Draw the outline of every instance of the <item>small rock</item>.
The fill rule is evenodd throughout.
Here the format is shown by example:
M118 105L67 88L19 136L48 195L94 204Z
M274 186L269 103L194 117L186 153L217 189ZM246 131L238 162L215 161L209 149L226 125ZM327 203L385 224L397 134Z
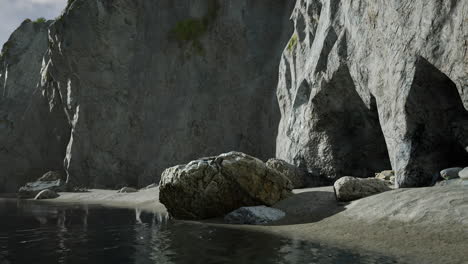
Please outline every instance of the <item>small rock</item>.
M49 199L53 199L59 197L59 195L55 192L49 189L44 189L46 190L43 190L36 195L34 199L36 200Z
M465 168L458 173L459 177L464 180L468 180L468 167Z
M255 206L253 207L242 207L226 215L224 219L226 223L233 224L242 224L255 225L264 224L282 219L286 214L281 210L264 206Z
M440 176L445 180L449 180L459 178L459 172L463 170L463 168L457 167L453 168L448 168L441 171L440 172Z
M393 178L395 175L393 170L386 170L379 173L376 173L375 178L379 179L384 180L390 181L392 176Z
M276 170L281 173L292 182L293 188L302 188L306 186L306 180L308 173L308 172L293 165L283 160L279 159L269 159L266 163L267 166L271 168Z
M159 185L155 183L151 184L141 189L142 190L146 190L158 187Z
M133 193L138 192L138 190L134 188L130 187L124 187L117 192L119 193Z
M335 182L334 187L337 200L342 201L351 201L369 196L383 192L391 190L391 189L386 182L379 179L371 178L358 178L347 176L341 178Z

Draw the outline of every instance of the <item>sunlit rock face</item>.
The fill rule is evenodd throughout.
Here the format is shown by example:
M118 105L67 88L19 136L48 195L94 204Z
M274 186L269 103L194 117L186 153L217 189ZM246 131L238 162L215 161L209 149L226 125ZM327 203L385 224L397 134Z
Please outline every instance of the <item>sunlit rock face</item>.
M0 57L0 192L12 192L17 190L18 185L37 178L49 170L61 170L66 146L68 129L64 113L60 106L58 108L56 100L47 101L37 86L41 77L40 73L44 55L48 46L47 30L52 21L44 22L33 22L29 20L25 20L4 45Z
M242 151L265 159L274 155L278 124L280 116L275 94L281 52L292 32L289 20L294 3L288 0L268 1L233 0L229 1L202 0L162 1L133 0L99 1L75 0L50 28L49 49L43 75L42 89L47 93L49 99L61 101L71 127L71 135L64 160L69 182L78 185L101 187L113 187L119 185L144 186L157 181L163 169L205 155L212 155L232 150Z
M356 0L345 1L331 0L298 0L292 16L296 29L283 53L280 68L280 76L277 94L281 112L281 118L276 152L278 157L332 179L348 175L359 177L369 177L378 171L393 168L397 175L396 185L400 187L427 186L441 169L467 165L468 127L467 111L468 101L468 32L466 24L468 13L468 1L417 0L378 1Z

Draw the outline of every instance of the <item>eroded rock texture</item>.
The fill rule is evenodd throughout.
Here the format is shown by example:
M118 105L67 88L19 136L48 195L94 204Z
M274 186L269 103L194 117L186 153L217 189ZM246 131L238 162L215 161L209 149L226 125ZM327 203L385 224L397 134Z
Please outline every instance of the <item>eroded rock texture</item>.
M172 216L182 219L202 219L221 216L241 207L247 206L266 205L270 206L292 195L292 184L283 174L269 167L262 161L246 154L237 152L229 152L218 156L191 161L190 163L169 168L164 171L161 178L159 199L166 207Z
M41 68L44 55L47 49L47 29L52 21L39 23L25 20L4 45L0 57L0 192L14 192L22 184L28 181L34 180L49 170L63 170L62 164L69 131L67 122L61 106L59 98L47 101L45 94L36 88L41 78Z
M295 25L295 31L283 53L280 69L280 77L277 94L282 115L277 142L277 156L333 179L348 175L360 177L370 177L375 172L393 168L397 175L396 185L400 187L421 186L430 184L434 175L444 168L467 165L468 127L467 111L468 101L468 26L466 18L468 14L468 2L461 0L446 1L438 0L418 0L378 1L298 0L292 17Z
M49 59L46 63L42 88L47 91L50 99L62 101L71 129L71 137L66 151L65 164L69 182L80 186L113 187L117 185L142 186L155 182L164 168L196 158L233 150L238 150L263 158L274 156L277 127L280 116L274 92L277 81L277 68L281 53L292 31L288 20L294 4L286 0L266 1L233 0L229 1L204 0L162 1L133 0L97 1L75 0L50 28Z

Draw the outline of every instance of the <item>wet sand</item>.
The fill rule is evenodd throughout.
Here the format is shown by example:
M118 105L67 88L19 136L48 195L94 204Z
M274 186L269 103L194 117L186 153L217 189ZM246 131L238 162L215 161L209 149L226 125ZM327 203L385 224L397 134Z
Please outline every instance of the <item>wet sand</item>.
M273 206L287 212L287 217L270 225L262 226L228 225L222 223L222 219L214 219L192 223L221 226L236 229L243 229L271 233L284 237L305 240L352 250L365 250L393 257L404 263L455 263L468 264L468 188L461 186L445 186L425 188L396 190L365 198L348 204L336 202L332 187L326 187L295 190L295 195L288 199ZM97 204L116 207L135 208L166 214L165 206L158 202L159 188L154 188L133 193L123 194L108 190L91 190L85 193L61 193L61 197L46 202L63 203L78 203Z

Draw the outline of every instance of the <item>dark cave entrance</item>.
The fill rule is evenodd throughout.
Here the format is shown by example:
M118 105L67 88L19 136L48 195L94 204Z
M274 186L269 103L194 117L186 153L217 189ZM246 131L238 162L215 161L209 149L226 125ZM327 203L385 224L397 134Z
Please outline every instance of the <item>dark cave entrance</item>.
M399 181L400 187L410 187L430 185L442 169L453 167L461 167L468 166L468 154L466 150L468 131L468 113L464 107L462 100L455 84L451 79L423 58L419 58L416 64L416 69L414 78L405 107L407 118L406 122L408 127L406 140L410 143L410 155L409 162Z
M330 148L327 153L331 158L330 170L325 172L332 178L336 178L344 176L367 177L374 177L375 173L385 170L391 169L391 165L385 140L379 120L379 115L375 98L371 95L369 102L365 103L357 91L354 82L346 65L342 65L332 78L313 99L315 116L318 120L314 130L326 135L327 140L327 144Z

